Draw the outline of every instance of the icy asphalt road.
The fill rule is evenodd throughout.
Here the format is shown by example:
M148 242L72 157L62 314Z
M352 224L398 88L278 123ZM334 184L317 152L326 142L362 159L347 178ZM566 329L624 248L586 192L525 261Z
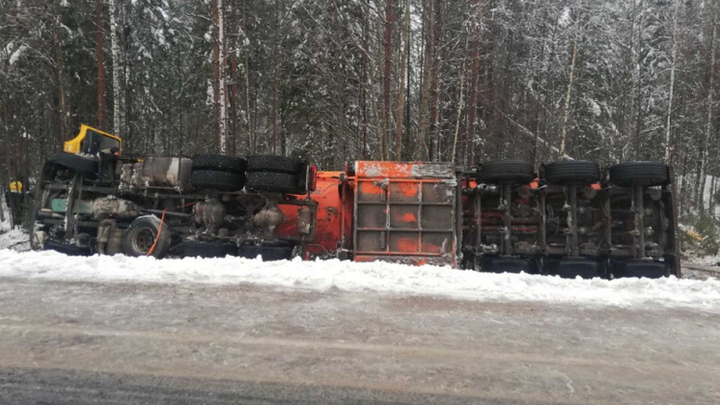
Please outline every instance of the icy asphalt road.
M720 313L688 309L632 310L614 307L596 308L547 303L491 303L361 292L288 290L252 285L105 283L16 278L0 278L0 404L117 404L333 403L614 404L720 404Z

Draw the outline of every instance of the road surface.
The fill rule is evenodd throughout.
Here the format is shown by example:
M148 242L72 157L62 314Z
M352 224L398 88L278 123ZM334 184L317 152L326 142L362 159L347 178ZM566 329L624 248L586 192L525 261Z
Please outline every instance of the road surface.
M185 404L374 403L572 404L720 404L720 314L700 311L676 310L639 311L613 308L578 308L568 305L521 303L484 303L369 293L321 292L270 289L249 285L147 284L89 283L0 278L0 404Z

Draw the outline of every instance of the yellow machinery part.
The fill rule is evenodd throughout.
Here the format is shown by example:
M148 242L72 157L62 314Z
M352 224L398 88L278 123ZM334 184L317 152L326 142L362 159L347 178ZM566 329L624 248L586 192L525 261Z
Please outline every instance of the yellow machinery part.
M80 131L76 137L64 143L63 151L74 154L78 154L80 152L82 143L85 138L86 138L88 130L90 130L100 135L113 139L117 141L119 146L118 148L122 151L122 141L120 137L111 134L97 129L89 126L85 124L81 124Z
M685 232L690 238L698 242L702 242L707 238L702 236L696 232L692 230L687 229Z
M14 193L19 193L23 191L23 186L22 182L18 181L13 181L9 183L9 185L10 191Z

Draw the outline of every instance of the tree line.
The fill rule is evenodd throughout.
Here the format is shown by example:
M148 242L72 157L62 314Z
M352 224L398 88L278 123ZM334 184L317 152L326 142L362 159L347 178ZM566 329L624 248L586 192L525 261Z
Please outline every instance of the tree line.
M675 167L683 217L715 216L715 197L719 190L717 67L719 1L704 0L83 0L0 0L0 157L0 180L36 173L43 158L72 136L82 122L121 135L127 153L182 154L217 152L229 154L276 153L307 158L327 169L339 169L346 161L363 159L452 161L467 165L507 158L519 158L538 164L564 158L592 160L604 164L638 160L665 161Z

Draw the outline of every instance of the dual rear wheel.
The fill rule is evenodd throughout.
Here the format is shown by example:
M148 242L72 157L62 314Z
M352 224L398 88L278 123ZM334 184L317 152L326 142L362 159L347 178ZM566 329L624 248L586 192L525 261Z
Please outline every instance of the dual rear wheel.
M597 163L586 161L565 160L542 165L539 178L547 184L565 186L583 186L600 182L602 178L602 171ZM653 162L629 162L615 165L609 168L609 183L620 187L641 186L657 186L667 184L669 180L668 168L665 164ZM490 184L529 184L537 177L532 164L519 160L505 160L486 163L479 166L477 177L480 182Z
M302 191L301 180L304 174L305 164L302 160L283 156L265 155L250 156L247 160L238 157L215 155L195 155L193 159L191 182L197 190L216 190L228 192L240 191L244 188L254 191L264 191L286 193L297 193Z

